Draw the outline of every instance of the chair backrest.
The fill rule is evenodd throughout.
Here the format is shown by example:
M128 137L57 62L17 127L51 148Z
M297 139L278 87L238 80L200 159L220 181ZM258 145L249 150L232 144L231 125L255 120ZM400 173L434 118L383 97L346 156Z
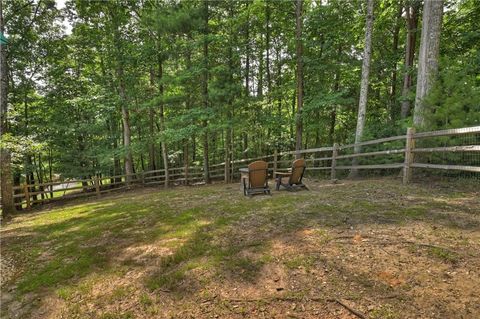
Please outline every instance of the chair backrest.
M249 183L250 187L255 188L263 187L266 185L268 173L268 164L264 161L257 161L253 162L248 165L249 175Z
M289 183L291 185L296 184L300 184L303 177L304 171L306 167L306 164L304 159L298 159L293 162L292 167L292 171L290 176Z

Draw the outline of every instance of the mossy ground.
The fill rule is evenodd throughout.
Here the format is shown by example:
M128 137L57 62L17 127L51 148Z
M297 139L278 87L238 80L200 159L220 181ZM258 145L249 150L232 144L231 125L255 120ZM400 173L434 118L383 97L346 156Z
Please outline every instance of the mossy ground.
M292 192L273 192L273 196L244 197L236 184L220 184L197 187L178 187L165 190L149 188L114 194L98 199L77 200L18 215L2 226L2 318L272 318L355 318L348 310L332 300L336 298L372 318L480 318L480 198L478 190L456 184L416 184L404 186L392 178L362 181L343 181L337 185L309 180L310 191Z

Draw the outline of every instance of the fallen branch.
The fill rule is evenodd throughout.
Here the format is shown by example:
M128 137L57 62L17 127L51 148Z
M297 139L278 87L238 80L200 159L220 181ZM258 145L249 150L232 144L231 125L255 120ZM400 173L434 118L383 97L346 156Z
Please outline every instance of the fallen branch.
M342 300L336 299L331 300L333 303L333 301L344 307L346 309L351 313L362 319L366 319L366 317L364 314L357 310L349 306L341 301Z

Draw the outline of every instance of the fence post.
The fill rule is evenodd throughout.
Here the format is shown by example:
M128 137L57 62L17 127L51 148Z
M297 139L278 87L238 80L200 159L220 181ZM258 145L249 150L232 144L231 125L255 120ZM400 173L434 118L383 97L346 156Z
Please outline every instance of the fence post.
M28 184L25 183L24 186L24 194L26 201L27 208L30 208L31 206L31 204L30 197Z
M187 185L188 185L188 180L189 170L188 163L185 163L184 170L184 179L185 177L184 184Z
M338 144L334 142L332 152L331 171L331 180L334 184L336 181L336 158L338 155Z
M408 184L411 179L411 164L413 163L414 159L414 155L412 151L415 147L415 141L414 136L415 132L415 128L408 128L407 131L406 139L405 152L404 160L403 175L403 184Z
M273 170L272 177L276 178L275 177L275 173L278 169L278 151L279 150L275 149L274 154Z
M225 157L224 166L224 181L226 184L230 182L230 163L229 154L227 150Z
M98 176L95 176L94 181L95 189L97 197L100 197L100 184Z

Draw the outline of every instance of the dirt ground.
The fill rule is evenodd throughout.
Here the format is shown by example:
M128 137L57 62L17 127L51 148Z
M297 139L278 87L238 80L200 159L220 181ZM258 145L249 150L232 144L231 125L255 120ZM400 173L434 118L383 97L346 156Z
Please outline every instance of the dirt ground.
M237 186L220 184L195 187L177 187L168 190L148 188L113 194L100 199L78 200L20 214L1 226L1 318L383 318L480 318L480 195L478 186L462 183L418 183L406 186L396 179L375 179L363 181L344 181L334 184L324 181L308 180L310 191L274 191L272 196L244 197Z

